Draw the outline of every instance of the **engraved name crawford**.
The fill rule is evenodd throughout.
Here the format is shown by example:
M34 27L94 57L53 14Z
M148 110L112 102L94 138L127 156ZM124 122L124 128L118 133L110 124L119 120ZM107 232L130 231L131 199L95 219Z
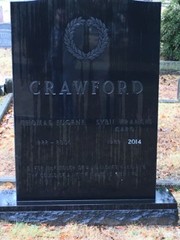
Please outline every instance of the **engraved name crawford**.
M129 84L125 81L115 81L117 82L107 81L103 82L99 81L90 81L92 82L87 81L81 82L83 81L74 81L73 80L71 84L69 84L65 81L64 81L61 86L59 90L55 89L55 84L51 81L45 81L42 83L39 81L34 81L30 83L29 88L30 92L34 95L41 95L39 94L48 95L46 96L51 95L53 96L58 95L70 95L74 94L79 95L83 95L89 93L93 95L95 95L99 92L103 93L107 95L115 94L124 95L133 94L137 95L143 92L143 86L141 82L139 81L131 81Z

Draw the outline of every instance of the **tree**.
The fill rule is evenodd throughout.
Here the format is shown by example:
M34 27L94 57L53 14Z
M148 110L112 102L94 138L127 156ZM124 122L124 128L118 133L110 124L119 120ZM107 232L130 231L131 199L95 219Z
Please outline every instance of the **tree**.
M171 1L168 7L164 11L162 15L161 34L161 52L162 58L163 56L165 60L180 60L180 0L171 0Z

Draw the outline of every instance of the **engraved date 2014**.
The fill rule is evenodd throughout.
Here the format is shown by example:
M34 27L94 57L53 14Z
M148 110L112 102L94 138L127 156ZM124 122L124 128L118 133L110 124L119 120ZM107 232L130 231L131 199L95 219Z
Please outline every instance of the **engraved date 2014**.
M138 145L142 144L142 140L140 139L128 139L128 144L131 145Z

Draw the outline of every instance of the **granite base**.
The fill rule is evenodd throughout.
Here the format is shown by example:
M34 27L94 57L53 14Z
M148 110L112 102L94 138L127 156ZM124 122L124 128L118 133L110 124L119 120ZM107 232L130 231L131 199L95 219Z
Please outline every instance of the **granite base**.
M0 219L3 220L13 222L40 223L45 223L57 225L64 225L71 222L92 225L107 225L111 226L128 224L169 225L176 225L178 221L178 213L177 204L174 198L166 188L158 188L156 191L156 197L155 201L132 200L130 201L121 200L91 201L76 201L72 202L66 201L63 202L59 201L46 202L46 201L33 203L29 202L19 203L16 202L16 190L6 190L0 191Z

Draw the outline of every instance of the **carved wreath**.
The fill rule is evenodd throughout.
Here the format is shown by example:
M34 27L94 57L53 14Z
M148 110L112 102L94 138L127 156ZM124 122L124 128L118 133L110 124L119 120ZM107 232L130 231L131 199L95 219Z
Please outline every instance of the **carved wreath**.
M108 31L104 23L100 20L96 18L91 17L90 19L86 20L81 17L80 17L72 20L67 26L64 37L64 42L66 46L68 51L76 58L79 60L84 60L84 61L88 60L92 60L91 61L98 57L103 53L107 46L109 42L108 33L107 34ZM74 42L74 33L77 27L78 27L85 24L89 27L91 26L97 29L99 34L98 44L97 44L96 48L95 48L87 53L84 52L77 48Z

